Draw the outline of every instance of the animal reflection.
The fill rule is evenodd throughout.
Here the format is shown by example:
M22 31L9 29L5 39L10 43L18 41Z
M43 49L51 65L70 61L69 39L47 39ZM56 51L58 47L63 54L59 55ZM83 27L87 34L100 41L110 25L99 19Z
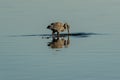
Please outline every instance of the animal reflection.
M67 48L69 45L70 43L69 36L66 41L64 38L56 37L58 38L53 37L52 42L49 42L48 45L49 46L54 49L55 48L65 48L63 47Z
M55 23L50 23L52 24L48 25L47 29L53 30L52 31L52 37L56 31L57 32L57 36L60 36L60 32L62 32L66 30L67 29L69 35L69 30L70 26L66 23L62 24L64 23L58 22L53 22Z

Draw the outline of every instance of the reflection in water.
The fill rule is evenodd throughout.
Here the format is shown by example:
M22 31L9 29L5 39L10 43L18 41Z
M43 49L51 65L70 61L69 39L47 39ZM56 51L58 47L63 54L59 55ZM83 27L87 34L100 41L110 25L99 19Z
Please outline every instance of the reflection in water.
M66 33L63 33L58 36L56 35L58 34L54 34L54 36L50 35L52 34L38 34L24 35L9 35L9 37L37 37L41 36L43 40L44 39L50 39L52 36L52 41L48 43L48 46L52 48L52 49L55 48L64 48L65 46L65 48L69 46L70 42L69 37L79 38L83 38L90 37L92 35L106 35L102 33L103 34L99 33L92 33L80 32L76 32L74 33L68 33L70 34ZM66 40L66 38L67 38L67 39Z
M65 48L69 46L70 42L69 37L80 38L86 38L91 36L92 35L106 35L103 33L92 33L80 32L76 32L74 33L68 33L70 34L66 33L63 33L58 36L56 35L58 34L54 34L54 36L50 35L52 34L33 34L29 35L31 34L27 35L9 35L9 37L37 37L41 36L43 40L44 39L51 39L52 36L52 41L48 43L48 46L52 48L52 49L55 48L64 48L65 46Z
M60 37L65 37L69 35L70 36L79 37L77 38L81 37L79 38L84 37L89 37L91 35L105 35L105 33L100 34L102 33L92 33L78 32L74 32L76 33L71 33L67 34L69 33L64 33L60 34ZM8 35L8 37L35 37L42 36L42 38L49 38L53 35L50 34L30 34L28 35ZM53 36L57 37L57 35L55 35Z
M63 47L67 48L68 47L70 43L69 37L69 35L67 39L66 39L58 37L54 37L52 38L52 42L49 42L48 45L49 46L54 49L55 48L63 48Z

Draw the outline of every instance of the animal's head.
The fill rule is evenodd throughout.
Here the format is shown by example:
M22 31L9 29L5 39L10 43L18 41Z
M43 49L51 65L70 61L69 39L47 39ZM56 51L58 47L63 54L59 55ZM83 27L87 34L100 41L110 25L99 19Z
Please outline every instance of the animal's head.
M69 33L69 31L70 27L66 22L63 27L68 30L68 35Z
M54 24L55 23L51 23L51 24L47 26L47 29L52 29Z

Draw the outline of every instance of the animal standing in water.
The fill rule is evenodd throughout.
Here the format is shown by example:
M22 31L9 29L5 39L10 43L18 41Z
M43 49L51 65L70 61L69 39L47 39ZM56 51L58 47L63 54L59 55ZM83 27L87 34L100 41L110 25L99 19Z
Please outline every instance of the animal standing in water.
M57 33L58 38L60 36L60 32L62 32L66 30L67 29L69 35L69 30L70 26L66 23L62 24L64 23L58 22L53 22L55 23L50 23L52 24L48 25L47 29L53 30L52 31L52 37L56 31Z

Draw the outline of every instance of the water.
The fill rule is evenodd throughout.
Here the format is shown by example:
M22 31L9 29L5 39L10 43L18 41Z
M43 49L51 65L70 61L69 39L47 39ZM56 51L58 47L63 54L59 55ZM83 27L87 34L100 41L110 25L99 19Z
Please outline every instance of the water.
M119 24L120 18L120 1L118 0L76 0L72 1L68 0L61 0L59 1L53 0L2 0L0 2L0 80L120 80L120 43L119 45L120 37L120 22ZM51 36L51 31L46 29L49 23L58 21L67 22L71 26L70 31L73 35L62 37L58 39L53 40ZM60 43L60 47L54 45Z

